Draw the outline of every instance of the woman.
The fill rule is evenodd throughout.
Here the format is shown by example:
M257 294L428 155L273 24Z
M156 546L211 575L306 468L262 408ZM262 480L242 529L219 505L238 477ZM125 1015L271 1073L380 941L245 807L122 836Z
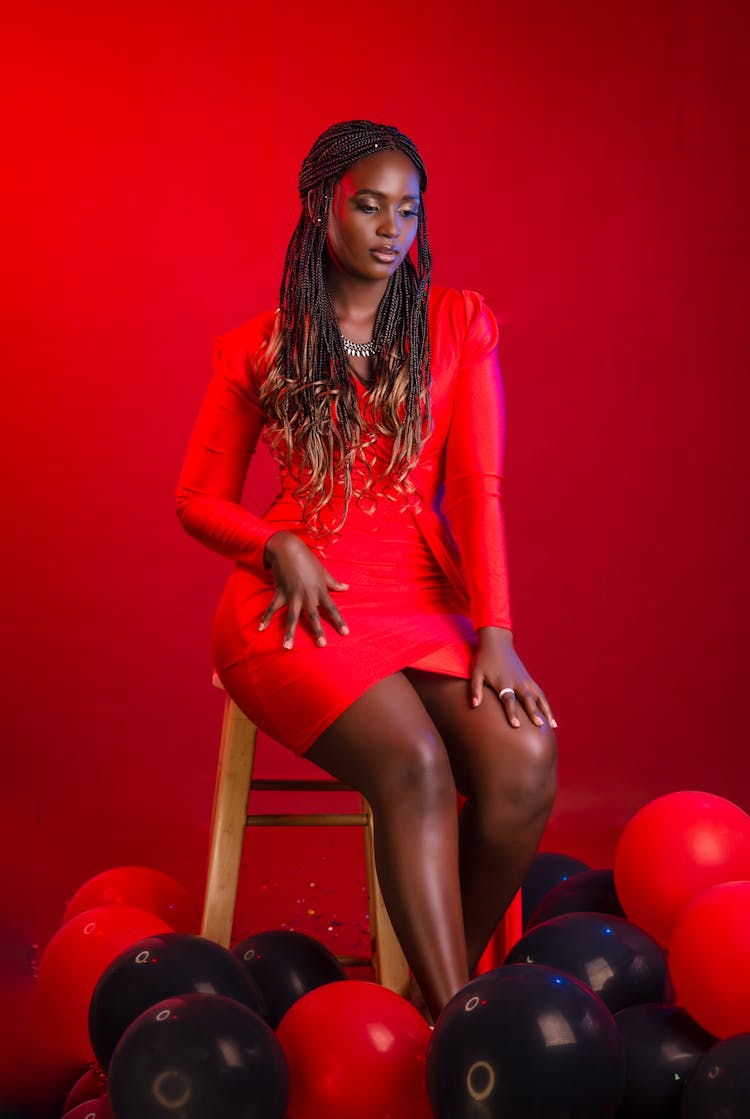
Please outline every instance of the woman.
M432 1015L465 983L530 865L554 797L556 747L550 706L514 651L510 623L500 491L504 416L493 316L476 293L432 288L424 203L427 174L414 144L394 127L352 120L333 126L320 136L303 163L299 183L301 214L287 252L278 311L258 316L217 341L214 376L191 442L178 493L178 512L187 531L237 563L220 603L214 626L214 664L229 695L266 732L364 794L374 810L378 873L393 925ZM247 467L262 432L280 466L281 492L261 519L239 506ZM468 799L457 820L456 788ZM416 267L408 254L416 237Z

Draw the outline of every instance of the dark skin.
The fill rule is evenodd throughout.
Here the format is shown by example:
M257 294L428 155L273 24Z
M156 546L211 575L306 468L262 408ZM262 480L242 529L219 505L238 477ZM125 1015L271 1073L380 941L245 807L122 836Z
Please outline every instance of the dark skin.
M353 703L315 742L306 756L327 771L362 791L374 810L378 876L396 932L432 1015L436 1017L449 998L468 980L496 926L528 871L552 805L556 784L556 724L546 698L515 653L511 631L497 627L479 628L470 682L408 668L377 683ZM403 261L416 235L420 191L417 170L404 153L384 150L350 165L329 199L327 242L329 261L326 280L342 333L353 341L366 342L372 337L377 309L391 274ZM313 640L319 647L326 644L326 624L344 636L350 632L334 598L347 589L294 532L278 531L267 541L265 559L273 574L275 593L259 624L263 629L277 610L286 609L284 647L291 648L296 640ZM372 358L351 358L353 373L367 384L373 377ZM456 790L468 798L458 820L456 812ZM319 220L310 205L310 221Z

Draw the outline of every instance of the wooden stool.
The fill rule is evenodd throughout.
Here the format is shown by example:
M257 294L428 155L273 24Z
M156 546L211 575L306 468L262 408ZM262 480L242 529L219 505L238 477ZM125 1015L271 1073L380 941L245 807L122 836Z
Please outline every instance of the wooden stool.
M208 870L201 934L227 947L230 943L245 829L249 826L362 826L364 831L372 964L379 983L405 996L409 988L409 969L387 913L375 870L372 811L363 797L359 813L247 814L250 789L270 791L353 792L351 788L334 779L296 779L252 780L257 729L230 698L226 695L210 837ZM361 963L360 959L344 958L343 963Z

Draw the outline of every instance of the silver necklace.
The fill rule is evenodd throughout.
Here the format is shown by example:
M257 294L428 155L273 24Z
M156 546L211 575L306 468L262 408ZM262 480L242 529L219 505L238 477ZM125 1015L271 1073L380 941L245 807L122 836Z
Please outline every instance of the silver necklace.
M363 343L358 343L349 339L341 333L344 351L348 356L359 357L370 357L375 356L376 352L373 340Z

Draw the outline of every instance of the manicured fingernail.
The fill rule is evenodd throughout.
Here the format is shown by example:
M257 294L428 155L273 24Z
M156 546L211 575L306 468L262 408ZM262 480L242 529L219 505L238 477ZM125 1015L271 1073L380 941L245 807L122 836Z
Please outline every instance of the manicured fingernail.
M327 642L325 638L326 637L321 636L317 638L317 645L320 647L326 646Z
M544 720L540 717L535 717L535 724L540 727L544 725Z
M558 725L556 720L555 719L551 719L551 724L553 728L557 728Z
M291 650L293 646L293 642L291 640L287 639L283 641L283 647L288 650Z
M350 632L349 628L347 625L343 625L340 632L345 635L348 635Z
M511 721L511 725L515 727L519 727L520 725L520 721L518 718L514 717Z
M472 699L472 707L476 708L479 704L479 699L477 696L473 696Z
M263 631L266 627L266 623L262 621L261 621L258 626L258 631Z

